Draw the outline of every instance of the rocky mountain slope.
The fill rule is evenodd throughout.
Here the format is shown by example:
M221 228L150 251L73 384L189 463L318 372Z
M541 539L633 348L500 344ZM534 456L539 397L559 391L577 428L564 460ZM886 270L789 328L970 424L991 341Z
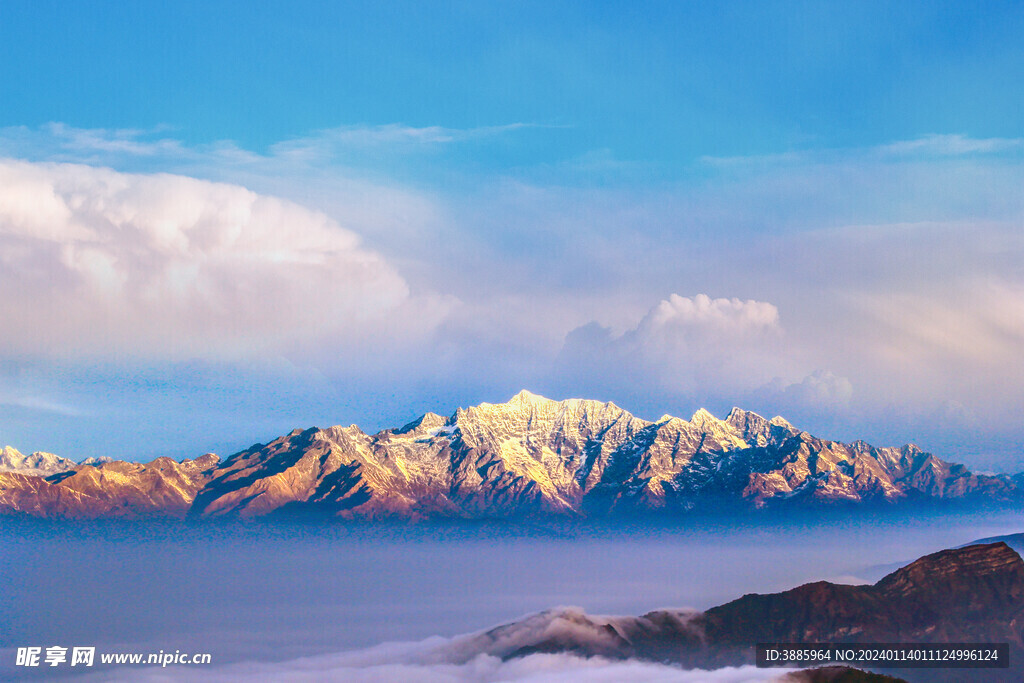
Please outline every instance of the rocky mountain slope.
M430 412L405 426L368 435L354 425L294 432L235 454L221 462L211 455L179 464L163 457L146 464L107 462L70 466L58 462L56 474L39 467L0 473L0 511L66 517L151 514L206 516L322 515L346 518L504 517L523 515L603 516L621 514L678 512L722 506L747 507L961 499L1008 500L1020 497L1020 487L1011 477L978 475L911 446L879 449L860 441L848 444L821 439L798 429L779 417L770 419L736 408L723 421L701 409L688 420L667 416L649 423L610 403L576 399L554 401L523 391L507 402L460 409L448 418Z
M534 653L570 652L582 656L676 662L688 667L712 668L753 663L756 642L880 643L885 642L1009 642L1011 670L989 670L975 674L978 680L1020 680L1024 650L1024 561L1003 542L942 551L922 558L894 572L873 585L855 586L818 582L773 595L752 594L702 613L693 611L661 610L638 617L596 617L575 608L557 608L468 638L454 645L465 660L484 652L507 659ZM921 669L904 675L915 680L975 680L968 670Z
M194 460L175 461L169 458L160 458L145 464L110 460L78 465L73 469L44 477L15 472L0 472L0 511L50 518L131 518L151 516L184 516L190 508L197 492L207 483L219 460L214 454L208 454Z

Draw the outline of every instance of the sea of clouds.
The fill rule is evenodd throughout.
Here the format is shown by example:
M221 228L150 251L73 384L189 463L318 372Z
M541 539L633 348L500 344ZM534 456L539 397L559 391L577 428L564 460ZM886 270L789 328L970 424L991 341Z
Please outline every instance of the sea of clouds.
M365 649L279 662L245 662L223 666L127 667L99 672L81 679L91 681L143 681L151 683L197 680L211 681L268 680L296 683L329 680L341 680L357 683L392 681L419 681L425 683L485 683L493 681L512 681L526 683L544 683L558 681L586 681L590 683L609 683L632 680L649 681L653 683L739 683L780 680L789 670L775 669L759 669L753 666L731 667L714 670L686 670L670 665L636 661L614 661L598 657L584 658L569 654L535 654L505 661L495 655L480 653L463 661L462 638L449 639L434 637L419 642L387 643Z

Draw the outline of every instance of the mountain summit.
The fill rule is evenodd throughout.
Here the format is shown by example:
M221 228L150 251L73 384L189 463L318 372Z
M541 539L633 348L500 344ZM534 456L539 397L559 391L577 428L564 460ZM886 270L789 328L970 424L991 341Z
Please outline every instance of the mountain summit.
M675 512L724 506L759 507L800 504L887 502L975 498L1005 499L1018 497L1019 489L1010 477L977 475L909 445L898 448L876 448L860 441L847 444L822 439L797 429L781 417L767 418L735 407L723 421L702 408L687 420L666 415L655 422L640 419L614 404L580 399L554 401L523 390L505 403L460 408L448 418L430 412L404 426L369 435L356 426L296 430L265 444L257 444L221 461L211 454L179 463L163 457L150 463L100 462L68 466L50 475L38 467L0 471L0 512L21 512L45 516L135 516L146 514L205 517L311 514L347 518L475 518L549 514L579 516Z

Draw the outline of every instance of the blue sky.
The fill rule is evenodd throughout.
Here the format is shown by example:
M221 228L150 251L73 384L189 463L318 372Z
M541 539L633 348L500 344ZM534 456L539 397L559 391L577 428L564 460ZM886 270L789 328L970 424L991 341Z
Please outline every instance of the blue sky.
M1024 192L1023 8L1017 3L556 3L5 3L0 13L0 316L0 440L25 450L133 458L231 451L305 425L357 422L371 429L400 424L419 412L505 399L523 386L555 397L582 396L613 400L647 418L738 405L778 414L827 437L916 443L981 468L1021 469L1019 416L1024 408Z
M190 144L232 139L245 148L262 152L275 142L342 125L401 124L466 129L517 122L560 127L556 133L527 136L472 160L495 169L555 161L603 148L618 158L683 169L697 157L766 154L811 147L864 146L950 131L976 137L1008 137L1017 133L1024 95L1012 85L1024 59L1019 39L1024 23L1019 3L986 3L982 12L968 3L863 3L778 2L714 3L387 2L362 5L295 2L72 3L6 2L0 35L4 124L33 126L57 120L81 128L152 128L164 125Z

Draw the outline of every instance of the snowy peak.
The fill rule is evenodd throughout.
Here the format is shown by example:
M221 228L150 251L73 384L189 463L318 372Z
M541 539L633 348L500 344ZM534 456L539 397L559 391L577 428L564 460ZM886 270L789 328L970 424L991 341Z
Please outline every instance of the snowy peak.
M497 413L509 413L550 410L561 403L533 393L523 389L504 403L493 404L485 402L465 409L460 408L458 412Z
M690 420L690 424L707 434L719 437L734 438L739 441L743 441L742 436L728 421L721 420L705 409L701 408L694 413Z
M36 476L47 476L71 470L76 466L75 462L48 452L34 452L30 455L23 455L16 449L6 445L0 452L0 471L7 471Z
M428 412L415 420L397 429L391 430L385 430L397 435L420 436L425 435L446 425L448 419L435 413Z
M454 422L468 443L480 447L509 439L540 441L569 441L581 447L587 439L595 437L616 423L630 424L634 428L641 428L651 424L635 417L614 404L582 399L555 401L523 390L505 403L497 404L483 403L477 406L457 410Z
M735 407L730 412L725 421L729 425L736 430L737 434L750 444L758 446L777 445L790 436L796 435L800 432L783 418L776 416L769 420L756 413Z
M0 451L0 467L18 468L24 461L26 457L16 449L10 446L4 446Z
M554 400L523 390L504 403L497 404L485 403L466 408L458 408L455 417L457 422L467 419L483 420L490 419L528 419L533 418L552 419L558 416L590 416L602 414L615 416L630 415L613 403L603 403L598 401L581 399Z
M715 423L721 422L720 420L704 408L699 408L693 415L690 420L691 423L701 426L710 422Z
M507 403L515 405L532 405L553 403L555 402L551 400L523 389L510 399Z

